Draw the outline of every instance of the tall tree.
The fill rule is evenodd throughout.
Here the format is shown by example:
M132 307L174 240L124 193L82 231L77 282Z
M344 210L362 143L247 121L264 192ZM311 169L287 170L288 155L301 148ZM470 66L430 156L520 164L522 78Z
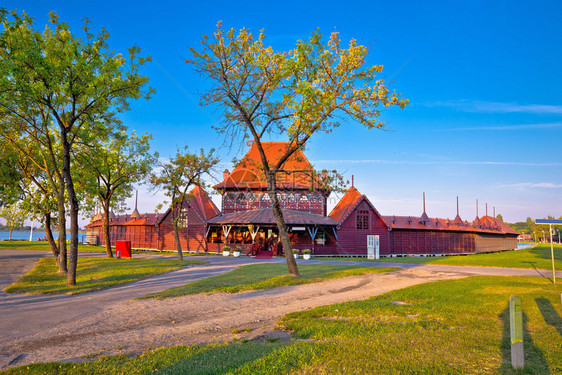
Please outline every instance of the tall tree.
M129 134L124 130L112 133L106 142L96 144L90 147L83 147L78 150L76 157L86 167L81 169L81 174L78 185L86 194L93 198L90 202L90 209L100 203L104 212L104 222L103 227L107 258L113 258L109 228L110 212L112 208L118 211L123 207L125 199L130 196L133 190L133 185L139 183L147 177L157 159L158 154L151 154L149 141L152 137L147 134L139 136L135 133Z
M58 266L60 275L67 272L66 256L65 205L64 183L56 157L56 140L49 135L49 127L36 127L37 131L26 135L13 133L11 126L0 126L0 140L9 154L14 156L9 159L11 164L10 168L17 171L18 177L11 180L12 189L16 189L20 197L31 212L40 212L43 219L47 239ZM57 222L59 226L59 240L55 242L51 228ZM40 143L43 147L36 147ZM52 214L58 211L56 215Z
M205 187L202 177L209 174L214 166L218 163L219 159L213 155L215 149L211 149L207 154L202 148L199 154L189 152L187 146L182 149L177 150L175 157L166 162L159 163L160 171L150 176L150 181L155 188L163 190L170 199L171 220L174 227L174 233L179 260L183 259L182 251L178 229L181 224L181 211L188 196L189 187L196 186Z
M87 18L84 22L82 39L72 33L68 24L60 21L54 11L50 15L51 26L46 26L42 32L35 29L33 19L26 14L0 9L0 21L4 28L0 34L0 114L3 126L10 126L9 132L18 135L29 136L38 131L43 133L42 142L48 143L55 139L56 148L50 152L60 166L60 190L57 199L60 211L65 202L64 190L69 202L70 229L71 235L68 261L67 284L73 286L76 282L76 275L78 240L78 220L79 204L74 184L73 169L79 167L72 164L72 150L76 143L92 144L98 135L107 131L107 127L114 123L117 112L128 110L130 99L148 98L153 90L145 87L149 79L139 73L139 68L150 59L139 56L140 49L134 46L129 49L128 58L109 49L108 40L109 34L103 29L96 35L90 32ZM63 221L64 215L59 214L59 219ZM59 230L59 238L64 235ZM45 146L38 142L37 147Z
M28 217L28 213L24 210L18 202L3 206L0 206L0 218L3 218L9 230L9 240L12 241L12 233L14 229L23 226L24 220Z
M342 46L338 33L332 33L326 42L318 31L313 32L308 41L299 40L294 49L287 52L276 52L272 47L264 45L265 36L262 31L256 39L245 27L237 32L233 29L225 31L219 21L216 32L210 37L203 36L201 52L191 47L193 57L187 61L204 77L212 82L212 86L201 99L202 105L216 105L225 109L222 123L215 128L229 139L242 140L251 137L259 150L263 171L267 179L268 191L281 240L285 249L292 248L277 196L277 176L282 170L284 163L315 134L330 132L339 126L342 118L357 122L369 128L381 128L385 125L379 118L381 108L397 105L402 108L409 102L389 91L383 79L376 76L383 70L382 65L368 66L366 59L368 52L367 48L352 40L346 48ZM278 134L288 140L287 147L278 159L270 161L262 143L263 136ZM289 274L299 276L296 261L290 251L285 251Z

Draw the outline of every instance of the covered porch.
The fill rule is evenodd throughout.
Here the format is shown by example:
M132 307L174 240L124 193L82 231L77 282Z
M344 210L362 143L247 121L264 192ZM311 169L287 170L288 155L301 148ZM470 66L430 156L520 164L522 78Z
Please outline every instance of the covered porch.
M207 251L212 252L221 252L224 245L233 248L240 247L244 255L256 255L263 251L272 251L274 255L282 255L284 251L281 244L275 219L271 208L244 211L218 216L211 219L207 222L207 231L206 235ZM337 248L336 231L336 222L329 217L310 213L291 210L282 210L290 238L292 248L301 250L310 249L313 253L329 253Z

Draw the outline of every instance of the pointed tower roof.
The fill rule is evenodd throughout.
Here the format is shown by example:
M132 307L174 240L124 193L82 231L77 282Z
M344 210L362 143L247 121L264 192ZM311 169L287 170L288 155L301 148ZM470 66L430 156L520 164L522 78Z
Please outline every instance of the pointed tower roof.
M130 217L136 219L140 217L140 214L137 208L138 198L138 189L136 192L135 207L134 211L131 213Z
M191 205L198 213L202 219L207 220L220 214L220 212L214 203L205 191L205 190L198 186L195 186L191 191L188 196L188 200Z
M458 225L462 225L464 224L462 219L461 218L459 214L459 206L458 195L457 197L457 214L453 222L454 224Z
M340 223L355 206L362 197L359 191L352 185L345 194L332 210L329 215L332 218L337 222Z
M476 217L472 223L474 227L479 228L482 226L482 223L480 219L479 220L478 211L478 200L476 200Z

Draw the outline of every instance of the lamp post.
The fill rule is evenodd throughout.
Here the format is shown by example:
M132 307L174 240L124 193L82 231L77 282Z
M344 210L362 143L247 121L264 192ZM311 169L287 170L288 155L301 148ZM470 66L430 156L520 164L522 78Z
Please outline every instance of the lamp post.
M555 267L554 258L553 244L552 240L553 230L552 225L558 225L562 224L562 220L548 219L536 219L535 222L537 224L548 224L549 226L550 241L551 247L552 271L553 269L553 282L555 285L556 279Z

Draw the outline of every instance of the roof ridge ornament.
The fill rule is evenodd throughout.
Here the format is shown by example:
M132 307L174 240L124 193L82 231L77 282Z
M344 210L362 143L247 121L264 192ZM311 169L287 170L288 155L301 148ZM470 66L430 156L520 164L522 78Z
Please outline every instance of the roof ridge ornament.
M136 192L135 207L134 211L131 213L130 217L135 219L140 217L140 214L137 208L138 198L138 189Z
M463 225L463 221L460 216L459 213L459 200L457 195L457 213L457 214L453 222L457 225Z
M425 225L427 221L428 222L430 220L427 214L426 213L425 196L425 192L423 192L423 212L420 218L419 217L419 222Z

